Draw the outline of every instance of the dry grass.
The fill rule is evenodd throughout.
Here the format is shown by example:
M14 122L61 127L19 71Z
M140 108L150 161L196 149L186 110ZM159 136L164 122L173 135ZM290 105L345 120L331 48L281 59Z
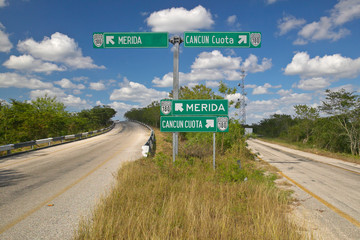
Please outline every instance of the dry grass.
M172 164L171 155L166 154L169 150L167 135L157 133L158 149L159 153L153 158L146 158L127 164L121 168L117 177L117 184L113 189L111 194L102 200L93 213L92 219L83 220L76 234L75 239L217 239L303 239L297 228L289 222L286 216L289 210L288 201L288 193L277 189L273 184L274 176L264 176L261 171L257 170L253 161L244 158L249 154L243 150L241 154L243 169L239 169L231 152L217 158L217 171L212 170L211 158L197 159L191 160L179 157L176 164ZM244 181L245 176L248 180Z
M308 145L304 145L300 143L293 143L277 138L259 138L263 141L265 141L271 143L278 144L282 146L290 148L307 152L327 157L338 159L349 162L360 164L360 156L343 153L339 153L327 151L323 149L319 149L317 148L311 147Z

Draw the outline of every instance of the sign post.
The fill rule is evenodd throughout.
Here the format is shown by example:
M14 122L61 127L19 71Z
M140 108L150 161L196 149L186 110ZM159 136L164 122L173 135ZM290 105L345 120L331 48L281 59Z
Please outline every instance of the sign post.
M169 40L174 46L173 68L173 99L176 100L178 99L179 91L179 47L183 40L178 36L174 36ZM176 155L178 155L178 132L173 132L173 162L175 162Z

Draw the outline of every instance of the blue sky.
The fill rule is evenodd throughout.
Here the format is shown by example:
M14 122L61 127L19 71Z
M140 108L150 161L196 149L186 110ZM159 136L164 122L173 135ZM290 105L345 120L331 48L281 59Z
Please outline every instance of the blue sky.
M122 119L124 112L134 107L143 107L155 100L166 98L172 87L173 56L172 47L155 49L93 49L92 32L149 32L154 31L169 32L169 36L176 34L182 35L184 31L199 31L206 32L257 31L262 33L262 48L237 49L225 48L187 48L181 45L180 50L180 86L193 86L197 84L205 84L217 91L217 85L221 80L231 87L238 87L242 68L246 71L245 81L247 96L247 123L255 123L275 113L284 114L293 114L293 105L300 104L318 106L324 98L325 89L337 90L342 87L349 91L359 91L360 59L360 0L288 0L170 1L96 1L1 0L0 1L0 100L7 101L12 98L23 101L46 95L55 96L67 106L69 111L76 111L102 104L110 105L118 111L116 119ZM241 97L239 93L226 98L235 100Z

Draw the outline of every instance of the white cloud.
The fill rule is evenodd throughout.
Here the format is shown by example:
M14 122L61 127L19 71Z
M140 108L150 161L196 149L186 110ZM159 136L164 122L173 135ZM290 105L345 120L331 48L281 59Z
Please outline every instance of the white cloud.
M90 89L100 91L100 90L104 90L106 88L104 84L101 82L91 82L90 85Z
M5 28L3 24L2 25L0 21L0 52L9 52L12 48L13 46L9 39L9 34L8 34L4 32ZM1 0L0 1L0 8L1 6Z
M45 61L58 62L63 63L69 67L76 69L106 68L103 66L99 66L95 65L90 57L84 57L81 50L75 40L62 33L56 32L49 37L45 37L41 42L37 42L31 38L24 41L20 41L18 44L18 51L29 54L35 58Z
M9 5L7 0L0 0L0 8L3 7L8 6Z
M268 5L273 4L279 1L280 0L265 0L265 1Z
M298 19L291 15L287 15L282 18L283 19L278 20L278 25L279 31L280 29L279 35L283 35L287 33L292 30L300 27L306 23L306 20L304 19Z
M227 19L227 23L230 25L234 24L237 20L237 16L235 15L231 15L233 16L229 16Z
M209 29L214 23L211 13L200 5L190 10L188 10L182 7L176 8L166 9L154 12L146 19L147 24L153 29L151 31L158 32L181 33L185 31L194 31L202 29Z
M300 82L298 83L293 86L303 90L317 90L326 88L331 85L330 81L327 79L320 77L315 77L313 78L304 80L300 80Z
M63 103L67 106L74 107L80 109L85 108L89 108L90 106L87 102L86 100L82 100L80 97L76 97L72 95L68 95L62 90L58 88L50 88L52 89L35 90L30 92L30 97L31 99L35 99L38 97L42 97L46 95L50 97L56 97L59 101Z
M292 93L291 89L290 91L284 90L280 90L278 91L284 95L282 97L274 99L266 100L247 101L247 114L248 112L247 121L248 123L252 123L257 122L262 119L267 118L274 114L293 114L293 106L297 104L310 104L313 100L312 94L300 93Z
M219 50L215 50L211 52L203 52L198 55L191 67L191 71L188 73L179 72L180 85L183 85L197 83L200 81L209 81L228 80L232 81L241 80L242 76L241 70L243 69L247 72L253 73L266 71L267 69L271 68L272 64L271 59L263 58L261 64L258 63L258 59L255 55L251 54L243 63L241 57L224 56ZM162 78L156 77L151 81L157 87L168 87L172 86L173 79L172 72L168 72L170 73L165 74Z
M120 89L115 89L110 96L110 100L130 101L133 102L139 103L145 106L149 104L153 101L159 100L168 97L168 92L162 91L158 91L154 89L148 88L144 85L139 83L128 81L125 86L125 84L124 83Z
M219 51L215 50L211 52L203 52L198 55L191 67L193 69L211 69L215 68L230 69L238 69L240 68L240 64L242 60L241 57L237 57L225 56Z
M245 61L242 68L247 72L254 73L259 72L263 72L271 68L272 66L272 61L271 59L263 58L261 64L258 64L258 59L256 55L250 54L248 58Z
M262 86L255 86L252 93L254 95L267 94L272 93L267 90L270 88L279 88L282 86L280 85L274 86L270 85L272 84L266 83Z
M69 89L79 89L77 90L85 89L85 86L83 84L79 84L77 85L71 82L69 79L63 78L62 80L54 82L56 84L62 87L62 88Z
M229 16L227 19L227 24L231 27L233 31L239 30L241 28L241 24L237 21L237 17L236 15L231 15L233 16Z
M309 40L315 42L313 41L324 40L329 40L336 41L347 36L350 32L349 30L344 28L336 29L335 30L334 25L331 18L326 17L322 17L321 16L320 21L311 23L306 25L300 30L298 34L301 38L297 41L299 42L303 39Z
M78 82L82 81L86 83L89 78L85 76L81 76L79 77L75 77L71 78L75 81L79 81Z
M290 90L279 89L281 90L277 91L277 95L278 94L281 96L285 96L291 94L293 92L290 88Z
M7 88L12 87L21 88L36 89L51 88L53 87L52 83L50 83L44 82L34 77L30 76L26 76L20 75L16 73L0 73L0 88Z
M350 34L350 32L348 29L341 27L346 23L352 21L360 17L360 0L340 0L334 7L330 12L330 16L322 16L319 21L315 21L304 26L298 33L299 37L293 44L305 43L309 41L328 40L336 41Z
M360 1L358 0L340 0L334 7L334 8L331 13L331 18L332 16L333 22L337 25L341 25L347 22L351 21L355 19L360 18Z
M213 88L217 88L219 86L219 82L217 81L206 81L205 85L207 86L205 87Z
M31 55L26 55L18 56L11 55L9 59L3 63L3 67L4 66L10 69L20 70L21 71L36 72L49 74L54 71L64 71L67 69L64 67L60 67L55 64L47 62L43 62L43 61L38 59L34 59Z
M357 77L360 73L360 58L354 59L344 57L339 54L330 55L326 55L322 57L317 56L311 59L307 52L299 52L294 55L291 63L287 65L284 71L285 75L300 75L301 78L330 77L335 79L344 78L353 78Z

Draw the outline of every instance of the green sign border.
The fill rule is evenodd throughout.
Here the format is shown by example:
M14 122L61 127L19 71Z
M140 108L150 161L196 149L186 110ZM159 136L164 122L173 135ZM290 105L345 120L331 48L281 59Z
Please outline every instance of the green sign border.
M229 104L227 99L184 99L174 100L168 99L164 99L160 101L160 115L163 116L214 116L221 116L228 115L228 108ZM190 112L192 113L187 112L181 113L183 112L176 112L175 114L175 104L178 103L185 103L190 102L195 104L199 103L199 104L203 103L207 104L211 104L216 102L220 104L221 101L224 104L225 112L218 113L214 112ZM161 111L162 103L162 102L166 101L171 102L171 111L169 114L165 114Z
M100 49L107 49L126 48L124 49L133 48L167 48L169 47L168 34L169 36L168 32L93 32L93 48ZM165 45L159 46L118 46L110 47L106 46L106 40L105 36L108 35L136 35L165 35L166 33L166 47ZM97 47L94 43L94 34L103 34L103 42L101 46L99 47Z
M161 116L160 121L160 131L163 132L228 132L229 130L229 117L227 116ZM206 129L205 126L200 130L197 128L187 130L184 128L179 129L175 130L176 129L169 129L171 130L162 127L162 121L167 119L170 120L170 119L177 120L184 120L182 121L189 120L205 120L212 119L216 122L214 122L215 126L214 127L210 129ZM221 117L226 117L227 119L227 129L223 131L219 130L218 127L218 118L220 118Z
M204 32L186 31L188 32L184 32L184 47L188 47L193 48L199 47L218 48L260 48L262 44L262 36L261 32L217 32ZM186 35L189 34L196 34L196 33L205 35L209 35L224 34L247 34L248 36L249 43L248 44L243 46L241 45L209 45L211 44L203 45L187 45L186 42ZM261 36L261 41L259 45L257 46L253 46L253 44L251 42L250 37L252 33L259 33Z

